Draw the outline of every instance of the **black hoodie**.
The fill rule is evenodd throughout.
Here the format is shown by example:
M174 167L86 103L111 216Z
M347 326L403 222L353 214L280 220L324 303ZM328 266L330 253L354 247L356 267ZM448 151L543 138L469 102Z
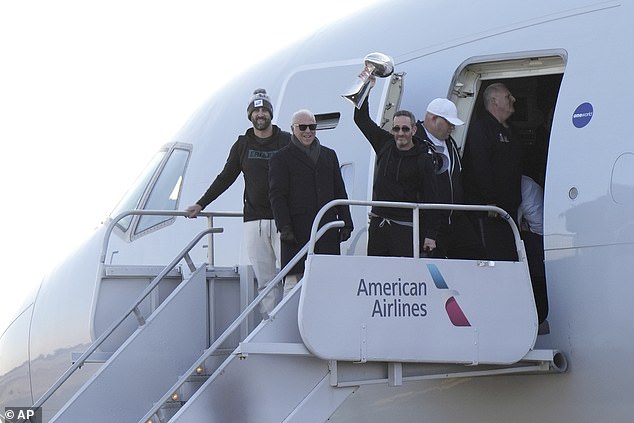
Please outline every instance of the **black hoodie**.
M291 138L290 133L283 131L273 124L273 136L263 139L255 135L253 128L249 128L244 135L241 135L233 145L231 149L224 168L197 203L204 208L219 196L234 183L241 172L244 174L245 186L243 198L244 208L243 206L244 221L250 221L262 219L274 219L269 199L269 182L268 174L270 157L277 151L288 144Z
M414 139L414 145L411 149L403 151L397 148L393 135L379 127L369 116L369 106L367 98L360 108L354 110L354 121L371 145L376 154L376 158L373 191L373 200L378 201L408 202L417 203L437 203L437 194L436 177L434 171L433 152L431 148L419 140ZM398 221L412 222L412 210L395 208L379 207L373 207L372 212L378 216ZM424 229L423 233L426 238L436 239L440 216L437 212L426 212L421 225Z

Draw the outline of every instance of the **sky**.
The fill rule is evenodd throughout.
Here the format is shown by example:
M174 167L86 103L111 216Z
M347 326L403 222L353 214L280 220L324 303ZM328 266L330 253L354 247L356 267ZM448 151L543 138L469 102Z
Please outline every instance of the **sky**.
M211 0L114 0L98 2L87 0L24 0L18 1L0 0L0 179L2 186L0 211L0 335L9 323L29 292L36 288L44 275L107 216L156 150L176 133L189 117L219 87L218 68L235 73L283 47L288 42L379 0L284 0L227 2Z

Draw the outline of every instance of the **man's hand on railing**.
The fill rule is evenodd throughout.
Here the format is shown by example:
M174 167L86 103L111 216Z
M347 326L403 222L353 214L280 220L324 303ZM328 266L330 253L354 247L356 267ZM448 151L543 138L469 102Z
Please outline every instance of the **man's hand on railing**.
M436 243L435 239L425 238L423 244L423 252L427 253L431 253L432 251L436 249Z
M288 225L281 228L280 233L280 240L287 243L297 245L298 243L294 233L291 226L289 225Z
M190 206L184 211L187 213L187 218L194 218L201 212L202 208L199 204L195 204Z
M352 229L351 227L344 227L339 230L339 242L344 242L348 240L351 237Z

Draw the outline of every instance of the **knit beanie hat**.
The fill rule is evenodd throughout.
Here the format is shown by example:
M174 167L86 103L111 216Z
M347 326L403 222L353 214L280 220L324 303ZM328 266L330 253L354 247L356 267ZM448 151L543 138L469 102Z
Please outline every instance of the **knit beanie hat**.
M247 109L247 117L250 121L251 117L251 114L256 108L263 107L267 109L270 113L272 119L273 115L273 108L265 89L259 88L254 91L250 99Z

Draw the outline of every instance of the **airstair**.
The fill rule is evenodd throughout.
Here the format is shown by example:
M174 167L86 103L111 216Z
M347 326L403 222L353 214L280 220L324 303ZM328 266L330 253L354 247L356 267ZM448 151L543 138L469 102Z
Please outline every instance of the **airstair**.
M400 386L416 380L513 374L564 372L567 368L566 358L556 350L535 350L537 318L523 246L518 238L519 262L499 262L390 257L331 256L314 254L314 243L325 231L343 224L335 221L319 229L314 224L310 241L254 301L254 282L249 269L225 269L192 264L188 252L205 234L221 231L213 228L202 232L152 281L121 319L105 331L68 371L66 378L83 363L102 353L107 339L134 316L139 326L110 354L106 354L104 364L50 421L55 423L80 421L150 423L165 422L325 422L350 395L364 385ZM260 299L282 282L284 274L308 252L304 279L285 297L265 321L255 317ZM147 317L143 317L142 307L158 285L184 259L190 270ZM385 203L391 206L413 208L415 229L419 209L439 206L403 203ZM345 203L366 206L376 203L338 199L323 207L316 222L327 208ZM55 385L35 405L40 406L56 389ZM413 240L417 258L418 239Z

